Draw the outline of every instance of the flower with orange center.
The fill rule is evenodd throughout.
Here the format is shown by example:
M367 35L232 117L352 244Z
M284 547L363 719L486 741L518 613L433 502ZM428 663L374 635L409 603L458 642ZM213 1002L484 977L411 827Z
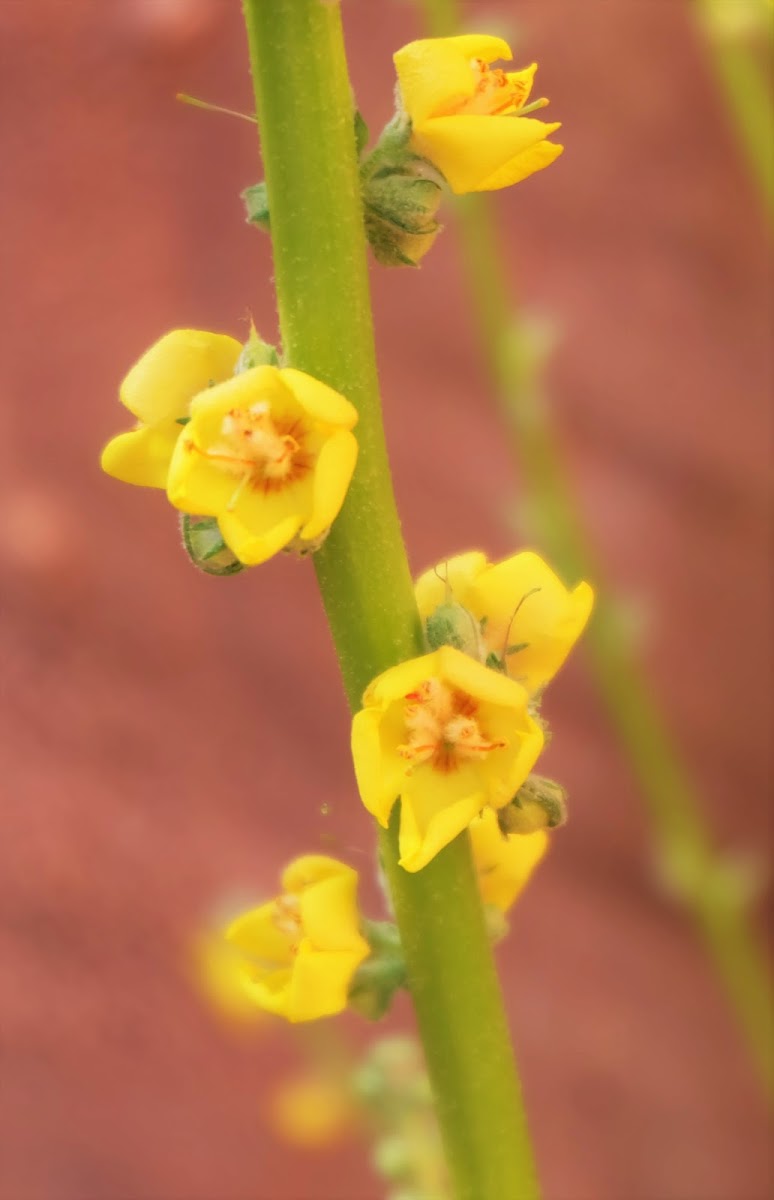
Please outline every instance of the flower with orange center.
M423 620L430 621L450 602L461 607L456 619L471 648L500 665L505 672L522 684L531 697L542 690L560 668L588 621L593 605L593 590L585 581L569 590L539 555L531 551L524 551L497 563L489 563L484 553L476 551L450 557L422 574L415 584L417 604Z
M355 870L332 858L312 855L298 858L287 867L282 876L282 893L275 899L237 918L226 931L227 941L237 957L241 985L255 1004L294 1023L336 1014L347 1007L348 989L358 965L370 954L370 947L361 934L356 895L358 878Z
M413 149L440 169L455 194L504 188L551 164L562 152L563 147L547 140L560 123L546 123L525 115L548 104L543 98L527 105L537 65L513 73L491 67L492 61L512 59L511 49L504 40L484 35L466 35L454 37L418 40L405 46L394 55L402 104L411 123Z
M485 806L500 808L509 803L530 772L543 746L543 733L528 711L528 695L518 683L484 667L460 651L446 645L433 653L399 664L371 682L363 697L363 708L353 717L352 750L359 791L364 805L386 828L396 799L400 796L400 863L406 870L418 871L462 831Z
M190 405L190 422L185 426L172 454L166 490L172 504L184 512L217 518L224 540L243 564L260 563L296 539L311 543L325 532L340 511L355 465L358 447L352 429L357 420L356 410L346 399L325 384L296 369L262 365L247 370L194 396Z

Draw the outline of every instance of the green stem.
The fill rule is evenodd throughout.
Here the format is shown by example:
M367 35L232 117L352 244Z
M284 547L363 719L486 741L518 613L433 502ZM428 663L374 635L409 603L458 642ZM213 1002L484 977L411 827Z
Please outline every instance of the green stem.
M365 685L381 671L424 650L410 574L398 521L382 427L353 124L353 108L343 44L339 6L319 0L243 0L269 200L279 315L284 349L290 363L317 376L345 394L358 407L359 464L345 505L316 561L319 582L351 708L358 709ZM517 1075L466 835L457 839L420 872L412 875L399 868L395 822L379 841L406 957L408 976L456 1195L461 1200L532 1200L538 1193Z
M589 660L610 716L635 770L650 819L656 850L670 884L694 921L747 1039L767 1091L774 1094L774 1060L772 1056L771 981L769 967L738 896L724 882L725 862L713 847L697 797L656 702L651 695L621 623L617 607L604 590L598 589L595 616L584 638ZM457 205L467 285L483 348L517 452L529 513L547 555L568 580L601 578L581 522L551 426L541 384L541 364L536 357L529 331L509 295L492 209L485 196L466 196ZM460 31L457 0L420 0L432 36L448 36Z

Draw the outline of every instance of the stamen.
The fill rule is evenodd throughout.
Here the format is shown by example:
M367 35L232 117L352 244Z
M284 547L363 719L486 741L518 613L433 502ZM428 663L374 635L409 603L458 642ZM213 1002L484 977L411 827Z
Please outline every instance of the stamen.
M464 761L485 758L492 750L504 748L507 743L502 740L490 740L483 734L476 718L477 704L469 694L456 691L435 678L431 678L407 695L404 716L408 738L407 742L398 746L397 753L413 767L426 763L443 772L454 770Z

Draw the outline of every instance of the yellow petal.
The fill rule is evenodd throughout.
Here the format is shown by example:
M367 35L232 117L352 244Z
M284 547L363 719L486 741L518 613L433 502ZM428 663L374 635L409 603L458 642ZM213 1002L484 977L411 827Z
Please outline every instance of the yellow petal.
M479 714L481 727L488 738L505 741L505 746L490 753L479 768L487 786L487 802L495 808L502 808L511 801L535 765L544 746L545 735L542 729L530 714L526 705L526 696L523 692L525 702L523 706L515 709L490 705L482 706Z
M436 110L452 101L464 101L474 93L477 81L470 64L472 59L481 59L488 63L501 59L510 60L512 56L509 45L501 39L484 35L463 35L455 37L417 40L401 48L394 56L400 91L404 107L415 126L433 115Z
M507 72L507 79L510 86L514 91L518 93L518 101L514 108L517 109L523 107L530 95L533 87L534 77L538 67L538 63L533 63L529 66L521 70L513 72Z
M200 450L186 427L176 445L170 462L167 484L168 499L173 506L184 512L206 516L217 516L227 508L239 485L239 478L218 467Z
M316 1019L341 1012L347 1007L349 985L357 967L365 956L351 951L316 951L308 940L304 939L301 944L295 961L290 983L287 1009L284 1014L292 1023Z
M243 971L241 984L247 995L256 1005L265 1011L288 1018L288 1013L290 1002L290 993L293 971L291 966L269 972L257 972Z
M301 537L311 540L317 537L330 526L338 515L344 501L354 470L358 453L358 445L354 435L343 430L334 434L325 441L318 455L313 475L312 510L310 517L300 531Z
M437 675L452 686L484 703L526 713L527 696L523 687L508 677L483 665L461 651L449 646L443 646L437 652Z
M500 654L509 646L527 645L507 657L510 676L522 682L530 695L546 685L559 669L588 621L593 605L593 593L588 584L584 583L569 591L539 555L528 550L489 567L478 576L471 594L472 606L477 615L487 617L486 636L489 648Z
M366 708L356 714L352 723L351 748L358 789L365 808L386 828L389 822L389 816L404 780L407 766L397 756L383 753L381 728L384 717L380 710Z
M544 141L520 153L482 182L477 190L481 191L496 190L510 186L549 166L563 153L564 146L552 142Z
M149 349L130 370L121 385L120 400L144 424L153 425L188 414L189 401L197 393L208 387L210 381L217 383L231 376L242 348L239 342L228 336L193 330L175 330L164 336Z
M279 373L284 384L290 389L301 408L315 421L347 430L352 429L358 420L358 413L354 406L339 393L322 382L303 372L293 368L282 368Z
M482 552L474 551L449 558L438 563L437 566L423 573L417 580L415 586L415 594L420 614L424 619L448 599L468 608L467 595L470 587L478 575L487 565L487 558Z
M406 779L401 800L399 843L400 865L409 872L419 871L444 847L466 829L485 803L486 799L477 765L463 764L455 771L443 775L427 765L420 766Z
M526 885L535 868L544 856L549 846L549 836L543 829L532 834L504 836L499 829L495 812L491 809L486 809L471 824L470 833L473 856L483 903L492 905L505 912L509 909Z
M525 117L462 114L435 118L414 126L413 141L416 151L429 159L441 170L453 191L459 194L507 185L494 182L500 174L509 173L508 183L548 164L543 158L558 157L556 147L524 159L520 165L515 160L541 143L553 132L560 127L559 123L548 123Z
M370 952L368 944L359 932L359 915L357 905L357 872L348 869L347 873L321 881L303 893L300 902L301 920L304 933L314 948L321 951L347 951L365 956Z
M290 862L283 872L281 880L282 892L300 895L309 888L322 881L341 876L357 875L352 868L332 857L323 855L304 855Z
M434 652L408 660L388 669L370 683L363 697L364 706L375 706L384 709L393 701L402 699L424 681L440 673L438 650Z
M240 561L248 566L257 565L266 561L285 547L296 536L302 519L297 515L290 515L280 520L264 532L259 533L247 527L235 514L222 512L218 516L218 523L225 542Z
M157 428L142 426L135 430L115 436L102 451L101 468L108 474L124 482L146 487L165 488L170 464L176 443L181 433L181 426L174 424L168 424Z
M257 964L267 963L280 965L289 965L293 960L290 938L277 927L275 902L271 901L252 910L235 919L226 930L226 940L248 959Z
M224 380L216 386L203 389L191 399L190 410L192 420L189 432L195 431L202 444L207 444L220 439L222 418L233 408L249 409L252 404L263 402L268 403L273 416L284 415L288 411L298 416L300 408L289 388L282 382L282 373L278 368L268 365L260 365Z

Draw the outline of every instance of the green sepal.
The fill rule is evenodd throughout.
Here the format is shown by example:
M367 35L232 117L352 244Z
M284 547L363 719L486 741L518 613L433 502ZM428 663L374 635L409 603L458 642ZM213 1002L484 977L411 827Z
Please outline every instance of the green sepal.
M554 780L531 773L509 805L497 811L498 823L501 830L505 835L516 834L528 834L541 829L554 829L566 823L567 817L566 801L567 794L564 788Z
M190 416L183 416L175 419L175 423L181 426L187 425L191 420Z
M279 356L275 346L263 340L251 322L250 335L241 352L234 370L234 374L238 375L255 367L263 365L279 366Z
M235 574L245 569L245 566L233 553L224 541L216 518L193 516L189 514L180 514L180 527L184 548L192 564L205 573L216 576L226 576Z
M390 1009L395 993L406 985L406 969L399 934L396 926L389 922L377 922L365 920L362 927L362 932L372 948L372 953L358 968L350 985L348 996L349 1006L366 1018L375 1021L381 1019Z
M367 145L369 137L369 129L365 120L359 110L355 110L354 125L356 151L358 159L360 158Z
M248 187L240 194L245 206L247 217L247 222L257 226L266 232L270 232L270 222L266 182L262 181Z

